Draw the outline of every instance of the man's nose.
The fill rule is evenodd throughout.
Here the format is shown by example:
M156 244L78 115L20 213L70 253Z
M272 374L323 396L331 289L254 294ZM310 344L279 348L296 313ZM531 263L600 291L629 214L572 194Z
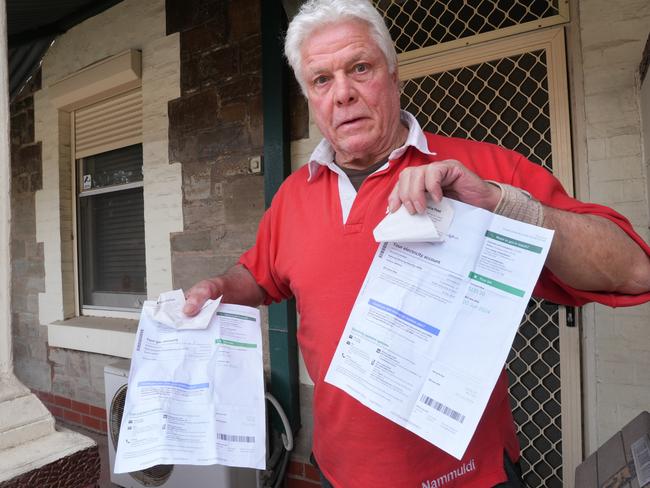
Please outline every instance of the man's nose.
M355 88L353 84L349 78L345 76L341 76L335 78L335 101L337 105L346 105L351 103L355 101L357 97L357 93Z

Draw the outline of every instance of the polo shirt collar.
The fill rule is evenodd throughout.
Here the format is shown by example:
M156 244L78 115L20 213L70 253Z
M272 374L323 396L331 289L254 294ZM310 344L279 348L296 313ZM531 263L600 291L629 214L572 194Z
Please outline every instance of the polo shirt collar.
M426 137L415 117L407 111L400 110L400 120L408 126L409 130L407 138L404 145L392 151L388 158L389 161L400 158L411 145L422 153L428 155L435 155L436 153L429 150ZM308 166L309 172L308 181L310 181L315 177L322 166L328 167L338 173L338 167L334 162L335 153L333 147L326 139L322 139L311 154Z

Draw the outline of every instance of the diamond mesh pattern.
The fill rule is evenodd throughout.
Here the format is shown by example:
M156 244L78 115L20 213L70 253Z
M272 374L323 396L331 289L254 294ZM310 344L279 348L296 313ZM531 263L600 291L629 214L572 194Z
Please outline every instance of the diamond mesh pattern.
M519 152L532 161L552 170L546 53L542 50L404 81L401 106L414 114L424 129L439 134L495 143ZM522 451L522 467L529 487L562 488L562 480L558 306L534 298L529 304L526 314L515 340L507 366L510 377L510 393Z
M554 16L559 14L558 0L435 0L425 2L418 0L374 0L374 4L384 17L398 53L410 51L505 28Z
M404 82L402 101L402 106L413 113L427 130L441 134L495 143L517 151L526 156L532 161L552 170L550 135L549 100L548 94L546 58L544 50L533 52L432 75Z
M559 334L558 323L558 305L535 299L528 304L525 317L515 338L507 364L510 381L510 389L514 420L519 430L519 438L522 445L522 466L529 487L562 488L560 377Z

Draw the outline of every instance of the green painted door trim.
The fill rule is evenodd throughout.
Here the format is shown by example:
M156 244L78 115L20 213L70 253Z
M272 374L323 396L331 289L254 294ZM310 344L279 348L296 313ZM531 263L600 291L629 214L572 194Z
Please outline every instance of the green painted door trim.
M286 25L286 17L280 0L260 0L261 6L262 52L262 79L264 146L263 162L264 166L265 202L267 209L280 185L291 172L289 132L289 116L287 91L287 78L290 74L283 56L282 40ZM297 318L294 300L292 300L269 306L269 334L271 373L271 392L281 404L286 413L292 428L296 433L300 426L299 380L297 339Z

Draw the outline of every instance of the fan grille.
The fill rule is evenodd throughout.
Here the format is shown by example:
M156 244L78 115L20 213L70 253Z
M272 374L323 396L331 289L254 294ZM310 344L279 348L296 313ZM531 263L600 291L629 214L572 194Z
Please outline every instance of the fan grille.
M127 385L122 385L117 391L114 396L110 406L108 431L114 446L117 447L119 438L119 433L125 404L127 389ZM173 465L157 465L143 470L129 473L133 478L146 487L155 487L163 485L170 477L174 467Z

